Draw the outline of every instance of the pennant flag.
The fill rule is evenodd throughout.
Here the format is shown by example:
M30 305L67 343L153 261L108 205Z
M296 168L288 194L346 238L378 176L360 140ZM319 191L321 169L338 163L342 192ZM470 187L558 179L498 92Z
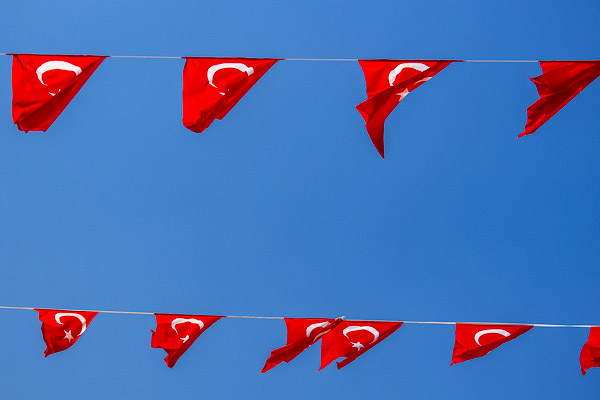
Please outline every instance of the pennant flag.
M173 368L177 361L191 346L200 335L214 323L224 317L220 316L194 315L155 314L157 325L156 332L152 331L151 344L151 348L162 348L168 353L164 360L169 368Z
M340 369L347 365L399 329L403 322L350 321L342 321L333 329L328 333L323 336L321 352L321 365L319 370L323 369L333 361L341 357L346 357L341 362L337 362L337 368Z
M365 121L367 131L374 145L384 159L384 128L385 120L394 109L398 103L414 90L449 65L453 61L414 61L374 60L358 60L364 74L366 83L367 99L356 107Z
M41 330L47 347L44 353L46 358L51 354L65 350L72 346L86 330L89 325L98 312L63 310L41 309L35 309L39 314L39 319L42 323Z
M341 317L335 320L331 319L319 319L311 318L307 319L297 318L284 318L287 330L287 341L286 346L273 350L261 372L264 373L276 366L282 362L288 363L313 344L317 342L321 337L330 331L342 321Z
M457 323L455 333L455 343L451 365L459 363L468 360L484 356L501 345L516 338L530 330L534 326L528 325L491 325L471 324Z
M225 58L197 58L187 57L183 73L183 90L182 94L183 110L183 125L194 132L201 133L213 122L215 118L221 120L240 100L265 73L279 60L277 59Z
M540 61L540 65L542 69L542 75L530 79L536 86L540 99L527 108L527 115L528 117L524 131L517 136L520 137L533 133L539 128L600 75L600 61L579 61L575 62L551 61Z
M582 373L582 375L585 375L587 370L594 367L600 367L600 327L591 327L588 340L583 346L580 355L580 362Z
M46 131L66 107L106 57L100 56L72 56L50 55L13 55L12 78L13 96L12 109L13 121L21 131Z

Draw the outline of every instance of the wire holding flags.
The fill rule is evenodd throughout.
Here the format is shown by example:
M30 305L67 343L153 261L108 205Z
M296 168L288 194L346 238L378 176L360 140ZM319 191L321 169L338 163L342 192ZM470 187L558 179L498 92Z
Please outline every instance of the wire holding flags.
M265 373L282 362L289 362L317 341L322 340L321 363L319 370L324 368L338 358L345 358L337 364L337 368L341 369L394 333L404 324L455 325L455 341L451 365L484 356L501 345L518 337L535 327L576 328L590 328L589 340L583 347L580 357L582 375L589 368L600 367L600 325L586 325L502 323L445 322L439 321L352 320L341 317L336 319L326 318L297 318L254 316L229 316L186 314L171 314L133 311L81 310L4 306L0 306L0 309L25 310L33 310L38 312L42 327L43 339L47 346L45 356L69 349L88 328L93 319L100 313L111 314L152 315L156 317L156 331L152 331L151 348L163 348L168 353L164 360L169 368L173 368L180 357L184 354L206 329L223 318L262 319L281 319L285 321L288 333L286 345L272 351L261 372Z
M194 133L204 132L215 119L223 119L252 87L279 61L322 61L359 62L363 71L366 83L367 99L355 107L365 120L366 130L380 156L384 158L384 125L386 119L398 104L410 93L454 62L491 63L540 63L543 74L531 80L536 84L540 99L528 108L526 127L519 137L533 133L600 75L600 60L560 61L514 60L426 60L380 59L374 60L298 58L243 58L140 56L93 56L13 54L12 78L13 92L12 113L14 122L21 131L46 131L63 111L95 71L106 58L186 59L183 75L182 108L183 112L182 124Z

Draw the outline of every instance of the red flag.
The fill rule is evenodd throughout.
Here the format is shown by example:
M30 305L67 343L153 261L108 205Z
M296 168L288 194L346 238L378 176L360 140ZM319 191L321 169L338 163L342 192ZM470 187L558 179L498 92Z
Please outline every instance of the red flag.
M183 355L200 335L214 323L224 317L220 316L194 315L155 314L157 322L156 332L152 331L151 348L162 348L168 353L164 360L169 368L173 368L178 359Z
M321 357L321 366L319 370L323 369L333 361L341 357L346 357L341 362L337 362L337 368L340 369L347 365L361 355L376 345L400 328L402 322L349 321L342 321L337 326L324 336L322 340Z
M321 337L330 331L342 321L341 317L335 320L331 319L315 318L306 319L298 318L284 318L287 330L287 341L286 346L273 350L261 372L264 373L276 366L282 362L289 362L313 344L317 342Z
M192 131L198 133L203 132L216 118L221 120L268 70L279 60L275 59L225 58L197 58L187 57L183 73L183 125Z
M582 375L585 375L587 370L594 367L600 367L600 327L591 327L588 340L583 346L580 355L580 362L582 373Z
M65 350L71 347L85 331L98 312L63 310L41 309L35 309L39 314L39 319L42 323L41 330L47 347L44 353L46 357L51 354Z
M600 61L579 61L575 62L557 61L540 61L543 74L531 79L536 86L540 99L527 108L527 114L528 118L526 123L525 130L518 135L521 137L533 133L539 128L600 75Z
M473 324L457 323L455 333L455 343L451 365L475 358L481 357L505 343L514 339L530 330L534 326L528 325L489 325Z
M36 131L46 131L66 107L106 57L100 56L73 56L51 55L13 55L12 77L13 95L12 111L13 121L23 132Z
M384 126L386 118L394 109L398 103L414 90L449 65L453 61L432 61L359 60L360 65L365 77L368 98L356 107L366 122L366 129L372 141L382 158L384 157Z

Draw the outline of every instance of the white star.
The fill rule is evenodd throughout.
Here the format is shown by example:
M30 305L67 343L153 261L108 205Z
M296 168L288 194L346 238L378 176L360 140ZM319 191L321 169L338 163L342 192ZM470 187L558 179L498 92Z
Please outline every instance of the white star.
M365 347L359 342L353 343L355 342L350 342L352 343L352 347L358 348L357 349L357 351L359 351L363 348Z
M402 92L396 94L400 96L399 102L405 98L410 92L406 87Z
M68 331L64 330L63 330L66 336L62 339L66 339L70 341L69 342L70 344L73 339L74 341L74 338L71 333L71 330Z
M182 343L186 343L187 341L188 339L189 341L189 335L188 335L184 338L180 338L181 341L182 339Z

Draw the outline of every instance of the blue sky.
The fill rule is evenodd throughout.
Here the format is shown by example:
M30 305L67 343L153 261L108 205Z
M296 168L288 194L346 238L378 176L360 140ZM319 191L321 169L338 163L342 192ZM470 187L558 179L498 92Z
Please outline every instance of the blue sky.
M600 113L600 82L594 82L535 134L517 140L526 122L526 109L538 96L528 77L541 73L538 64L453 64L406 98L386 120L386 160L381 159L371 143L355 106L366 98L364 78L357 62L279 62L222 121L216 121L204 134L193 134L181 125L182 60L107 59L47 132L20 133L11 121L10 56L0 57L0 256L0 305L185 313L409 320L475 321L600 324L597 261L600 254ZM332 366L318 373L319 346L261 376L259 372L271 350L286 343L283 321L225 319L214 324L170 370L163 364L164 351L149 348L153 316L99 315L72 349L46 358L37 313L30 311L0 311L1 374L5 383L0 389L0 398L59 398L77 393L84 398L171 398L185 396L213 398L507 398L592 398L600 391L599 369L580 377L578 357L589 330L536 328L482 358L450 367L454 327L406 325L341 372ZM56 4L23 1L2 3L5 19L0 26L0 52L133 55L428 59L599 59L598 2L499 2L480 4L466 1L274 2L103 2L95 4L67 1Z

